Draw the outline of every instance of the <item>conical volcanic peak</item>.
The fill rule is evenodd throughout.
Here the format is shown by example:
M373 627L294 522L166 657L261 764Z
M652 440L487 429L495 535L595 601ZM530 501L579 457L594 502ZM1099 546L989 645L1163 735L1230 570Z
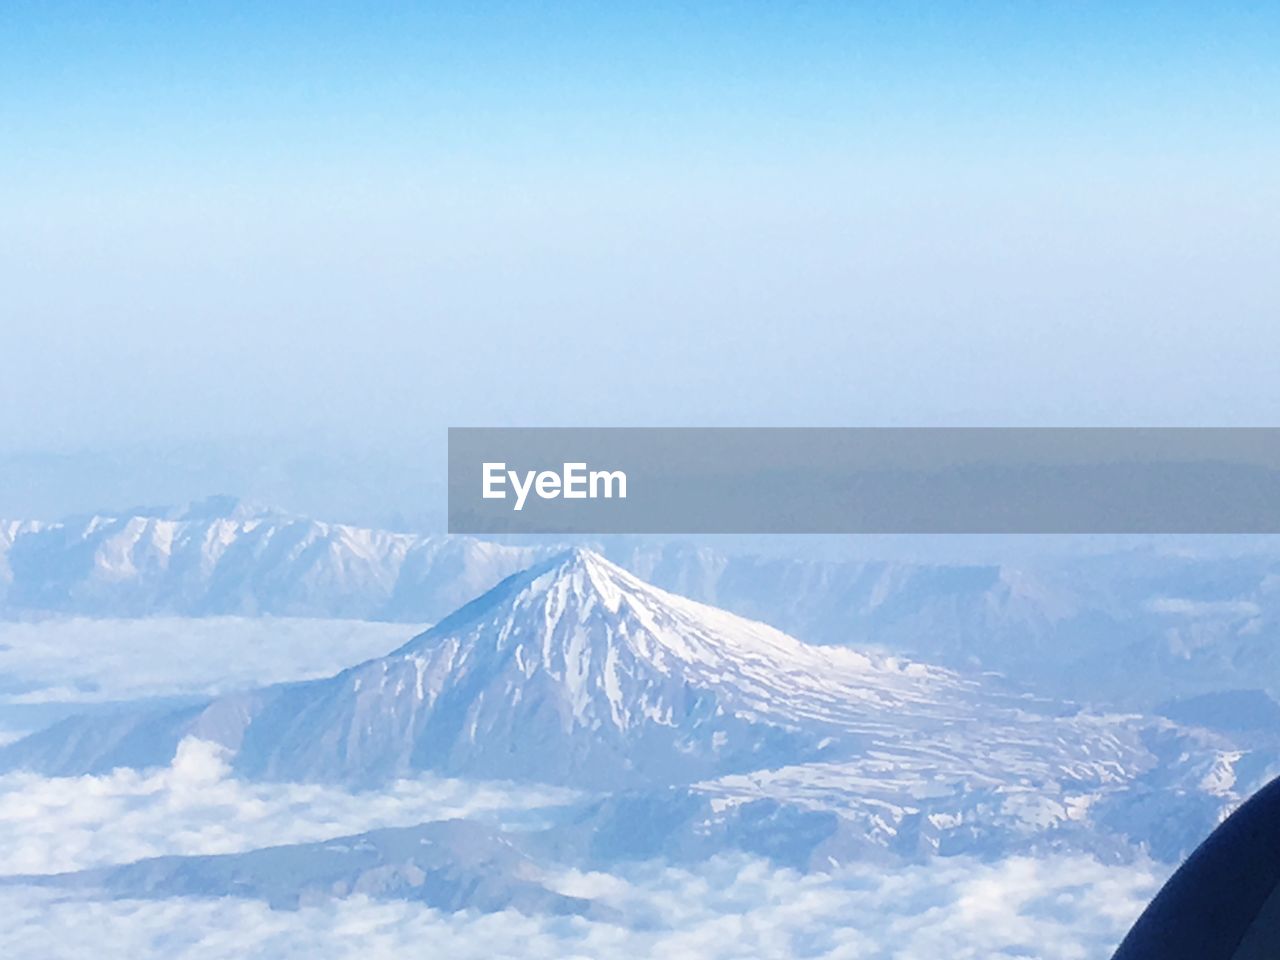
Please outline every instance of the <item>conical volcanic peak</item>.
M294 687L272 697L248 724L237 763L245 772L289 778L368 778L418 769L599 787L625 784L690 782L715 773L832 756L863 745L866 736L891 724L888 711L913 716L912 724L949 716L974 687L949 672L841 649L812 648L774 629L653 588L590 550L574 549L509 578L387 657L364 663L326 681Z
M597 730L607 727L631 729L649 722L673 723L681 710L675 702L695 689L713 700L721 713L787 723L822 721L843 723L868 705L927 700L939 689L960 690L967 685L949 672L848 650L811 647L773 628L657 589L589 550L573 549L515 576L405 646L396 654L420 664L424 674L453 686L465 679L487 688L500 681L501 690L518 702L535 689L554 700L566 726Z
M1024 724L1018 702L993 697L981 684L942 669L846 649L811 647L774 628L659 590L588 550L574 549L512 576L388 656L365 662L330 678L218 699L198 713L173 714L103 735L91 730L85 746L103 763L117 762L126 744L129 764L156 755L150 762L165 762L180 737L193 734L222 743L235 752L235 767L246 775L295 780L335 779L370 783L419 770L600 788L694 782L728 774L859 756L921 751L931 757L939 742L962 754L961 728L980 712L988 721L980 749L990 749L993 726Z

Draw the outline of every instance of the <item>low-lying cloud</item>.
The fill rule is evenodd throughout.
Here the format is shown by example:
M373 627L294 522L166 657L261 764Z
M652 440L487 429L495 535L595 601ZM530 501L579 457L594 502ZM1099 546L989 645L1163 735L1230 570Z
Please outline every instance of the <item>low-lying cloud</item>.
M619 874L565 874L561 887L617 906L629 920L614 924L577 918L465 913L446 915L414 903L353 898L295 911L274 911L261 902L226 898L147 901L92 901L29 888L0 889L0 907L7 919L0 936L0 954L21 960L98 958L107 942L113 955L141 958L327 960L431 956L463 960L514 957L552 960L660 957L664 960L700 960L820 958L824 960L1084 960L1108 955L1158 885L1158 869L1143 865L1107 866L1080 856L986 862L951 857L900 869L861 864L829 875L800 875L751 858L719 858L692 870L648 865Z
M232 853L278 844L322 840L382 827L408 826L427 821L460 817L481 817L566 802L573 794L565 790L457 780L428 776L398 781L379 791L357 792L316 784L249 783L232 778L223 747L191 738L182 742L170 767L148 771L120 769L104 776L44 777L23 772L0 776L0 874L45 874L125 862L158 855Z
M365 659L386 654L419 632L413 625L325 619L220 617L202 618L157 617L145 619L63 618L36 622L0 622L0 703L99 702L181 694L214 694L277 682L326 676Z

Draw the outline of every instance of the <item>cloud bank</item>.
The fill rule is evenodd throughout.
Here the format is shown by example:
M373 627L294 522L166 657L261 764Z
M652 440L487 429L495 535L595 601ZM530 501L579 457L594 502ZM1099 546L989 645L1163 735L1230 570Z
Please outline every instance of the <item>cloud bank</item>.
M497 817L509 812L565 802L573 795L566 790L455 780L426 776L397 782L378 792L352 792L335 787L309 784L247 783L231 777L223 749L214 744L189 738L182 742L170 767L149 771L117 770L108 775L54 778L18 772L0 777L0 874L42 874L69 871L169 854L232 853L271 845L319 840L390 826L408 826L427 821L460 817Z
M1083 960L1108 955L1159 883L1158 867L1106 866L1085 857L1056 857L984 863L965 858L942 859L898 870L862 864L830 875L803 876L750 858L715 859L692 871L649 865L618 875L569 873L560 878L564 889L603 900L625 911L626 924L514 914L439 913L416 904L352 898L296 911L273 911L260 902L231 899L171 899L159 901L93 901L27 888L0 889L0 909L8 920L0 932L0 954L21 960L76 960L100 957L104 942L119 956L225 960L236 958L334 960L428 956L465 960L515 957L551 960L660 957L666 960L789 960L808 957L817 960Z
M277 682L325 676L363 660L390 652L420 631L415 625L329 619L217 617L203 618L160 617L143 619L106 619L72 618L30 622L0 622L0 703L97 702L179 694L213 694Z

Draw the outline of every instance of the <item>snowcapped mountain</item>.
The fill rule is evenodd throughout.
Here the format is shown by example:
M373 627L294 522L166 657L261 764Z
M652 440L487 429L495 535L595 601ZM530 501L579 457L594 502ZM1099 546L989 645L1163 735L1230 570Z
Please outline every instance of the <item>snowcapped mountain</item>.
M424 768L462 774L603 786L691 781L726 770L753 769L776 759L820 758L883 730L886 710L901 712L900 728L952 719L955 701L971 695L971 684L947 672L844 650L810 647L776 630L666 593L639 580L592 552L574 549L510 578L388 656L360 664L326 680L279 686L219 699L194 712L182 711L144 720L127 714L116 728L97 720L75 737L72 764L164 762L183 735L199 735L232 748L240 771L274 778L368 780Z
M284 689L256 713L241 739L241 770L273 777L340 777L416 769L601 787L691 781L720 771L753 769L785 759L815 758L859 748L884 730L887 713L899 713L894 731L950 722L972 687L954 674L847 650L810 647L778 631L653 588L590 551L574 550L512 578L393 653L317 684Z
M831 833L849 838L841 856L869 845L914 852L989 849L1051 835L1097 847L1089 835L1107 823L1107 836L1143 844L1163 805L1177 803L1190 837L1237 799L1236 776L1262 762L1224 736L1159 719L1096 715L1011 691L994 678L974 678L898 658L807 645L777 630L654 588L590 551L573 550L518 573L392 653L318 681L274 686L185 708L66 721L0 751L0 764L67 774L167 763L181 738L195 736L227 746L240 776L371 784L414 771L563 784L598 791L680 789L669 829L684 836L787 834L787 823L834 820Z

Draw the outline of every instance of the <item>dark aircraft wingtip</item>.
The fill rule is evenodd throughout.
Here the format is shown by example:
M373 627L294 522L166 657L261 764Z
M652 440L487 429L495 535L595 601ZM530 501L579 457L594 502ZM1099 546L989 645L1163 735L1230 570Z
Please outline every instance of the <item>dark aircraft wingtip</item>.
M1263 788L1220 825L1187 860L1144 911L1111 960L1280 960L1280 778Z

